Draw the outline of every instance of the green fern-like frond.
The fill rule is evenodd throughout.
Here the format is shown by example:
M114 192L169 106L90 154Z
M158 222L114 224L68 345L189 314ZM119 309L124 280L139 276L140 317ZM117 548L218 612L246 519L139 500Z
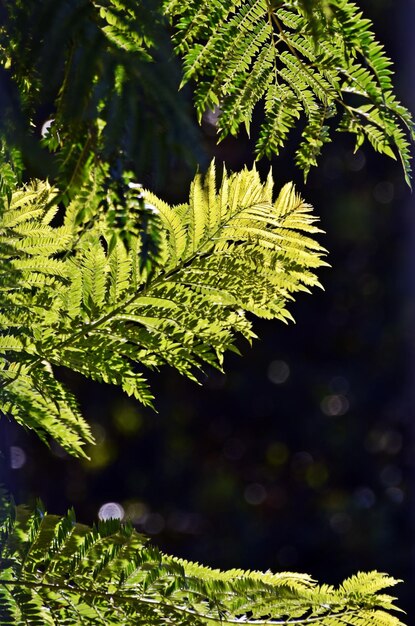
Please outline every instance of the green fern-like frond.
M408 136L415 138L415 127L411 115L397 100L393 92L391 62L371 31L371 24L351 0L322 0L318 2L286 0L275 2L268 0L229 0L225 2L194 0L168 0L164 5L176 28L175 42L178 54L183 57L184 82L193 79L195 83L195 103L200 118L206 110L219 106L220 112L218 123L219 138L237 133L242 123L249 129L254 107L260 102L264 103L265 114L257 143L257 157L278 154L288 135L300 119L305 120L305 127L297 154L297 163L307 175L311 166L315 165L323 145L331 140L331 118L336 117L339 129L355 134L358 147L366 138L376 151L401 160L407 182L410 177L410 158Z
M399 582L379 572L361 573L347 580L337 589L325 585L319 586L307 575L292 573L264 573L239 570L218 571L163 554L130 527L113 519L100 522L93 529L77 523L72 510L64 518L46 514L40 504L33 513L22 507L15 509L3 497L0 537L0 559L2 564L0 578L0 624L38 624L54 626L60 624L113 624L119 626L133 624L172 624L184 626L247 624L267 625L286 624L326 626L404 626L391 612L395 608L392 597L381 592Z
M0 239L8 269L2 276L2 318L4 330L0 335L0 351L5 355L1 369L3 410L39 433L42 438L55 437L70 453L81 454L82 444L92 438L71 394L54 378L54 367L65 366L94 380L118 385L145 405L151 405L153 398L144 371L167 364L194 380L205 364L221 368L225 350L236 350L233 343L239 334L249 340L255 336L246 313L286 321L292 319L288 306L295 293L320 285L314 271L324 264L324 250L313 238L319 233L312 211L290 184L285 185L275 201L271 172L264 184L255 169L228 175L225 170L218 188L214 162L204 177L198 174L192 184L188 203L173 207L131 182L110 187L103 178L97 187L94 213L83 210L84 192L60 214L55 191L41 182L16 191L3 217ZM63 225L50 225L56 215Z
M148 13L149 7L142 2L131 2L131 0L94 0L93 4L99 11L100 16L103 21L102 29L109 41L124 50L128 52L140 53L145 59L152 60L147 51L154 45L148 20Z
M51 177L57 182L65 202L71 199L88 179L97 161L114 164L120 154L140 172L151 171L153 181L164 180L171 157L178 158L193 169L198 158L203 159L200 134L191 116L191 107L177 88L181 77L178 61L173 61L168 25L157 0L40 0L35 3L4 0L0 29L0 65L4 73L2 112L0 131L0 160L16 162L16 154L31 174L42 178ZM0 189L11 175L9 166L1 166ZM49 126L43 129L43 139L39 142L42 120L39 115L49 115ZM3 141L8 150L2 150Z

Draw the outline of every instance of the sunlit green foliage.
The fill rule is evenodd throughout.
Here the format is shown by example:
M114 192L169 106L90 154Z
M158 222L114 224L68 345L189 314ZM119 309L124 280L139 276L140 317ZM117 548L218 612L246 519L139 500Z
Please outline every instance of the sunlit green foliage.
M225 626L232 624L284 624L332 626L398 626L402 623L388 612L394 608L392 597L381 592L398 581L379 573L359 574L347 580L337 589L325 585L320 587L307 575L283 572L276 574L233 570L222 572L164 555L133 530L130 525L123 525L117 520L102 521L93 529L76 523L73 511L61 518L45 514L40 504L33 513L22 507L15 508L4 500L0 530L0 624L29 625L94 624L98 625L161 624L193 625L214 624Z
M206 110L219 106L218 130L220 138L237 133L243 123L249 132L255 106L261 101L265 111L256 148L258 157L276 155L285 144L289 133L301 120L305 120L301 142L296 153L296 162L307 174L311 166L315 165L323 145L331 140L331 121L333 117L338 130L354 133L357 148L367 139L377 151L401 160L408 185L410 173L410 157L407 136L415 137L415 128L410 114L397 100L393 92L391 62L371 31L371 23L350 0L329 0L317 2L286 0L230 0L223 2L196 0L168 0L164 8L176 27L175 43L178 54L184 58L184 82L195 79L195 103L200 118Z
M185 100L176 93L181 76L172 56L168 18L175 27L173 40L184 63L183 82L194 81L196 106L199 117L207 110L219 105L218 135L236 134L242 123L249 130L256 105L262 103L264 114L257 143L258 157L278 154L294 126L302 129L302 139L296 153L297 164L307 173L332 135L333 128L355 134L357 148L366 140L378 151L401 160L408 183L410 172L408 136L414 138L414 125L410 114L398 101L393 91L391 63L372 33L372 24L350 0L254 0L234 1L168 0L156 2L148 0L44 0L34 3L23 0L5 0L3 10L6 18L0 28L0 62L10 82L4 92L2 127L10 146L14 144L40 176L49 170L60 182L62 193L70 196L80 187L97 158L112 162L121 156L139 172L151 167L154 178L165 172L170 159L178 156L192 163L201 156L200 141ZM48 111L53 122L43 142L55 156L48 156L39 146L39 110Z
M331 117L340 129L355 133L357 147L367 138L377 151L400 158L408 181L410 169L406 130L413 136L413 120L392 94L390 62L370 31L371 25L349 0L170 0L164 3L142 0L4 0L1 10L0 61L5 88L0 131L0 322L0 392L3 412L48 441L53 438L75 457L84 455L84 445L94 441L73 394L58 380L57 368L63 366L95 380L118 385L145 405L154 401L144 371L168 364L193 380L205 365L222 368L224 351L235 350L236 337L254 338L250 315L289 321L287 306L295 293L319 285L314 271L324 264L324 250L316 240L315 216L289 183L274 200L272 175L263 183L255 169L229 175L224 169L218 184L214 165L193 180L187 202L173 207L136 183L149 167L152 175L176 155L193 160L199 136L177 91L177 70L172 57L169 20L173 23L175 48L184 61L184 82L193 79L199 119L207 109L219 106L219 135L236 134L242 123L249 130L255 106L262 101L266 110L257 144L258 157L278 153L294 126L305 121L296 162L307 173L330 138ZM391 616L392 598L378 592L396 582L380 573L358 574L338 589L317 586L307 575L214 571L161 554L128 526L110 520L92 529L76 524L73 513L61 518L15 508L2 498L0 544L0 624L302 624L372 626L399 626L399 620ZM39 117L45 113L51 123L40 138Z
M4 263L2 275L2 326L0 348L6 355L1 366L3 409L44 438L51 435L72 454L80 454L82 444L92 439L72 395L55 379L53 367L63 365L95 380L121 385L125 392L148 406L153 400L142 366L153 369L167 363L191 379L205 363L221 368L224 350L232 348L237 333L250 340L254 335L245 311L266 318L291 319L286 306L293 293L319 284L313 270L322 265L323 248L310 237L319 232L309 205L305 204L291 184L285 186L274 203L271 173L264 185L255 169L228 176L225 170L218 190L213 163L204 179L198 174L191 186L189 202L173 208L149 192L143 192L131 181L115 188L97 175L60 215L56 190L39 181L16 191L3 215L0 234ZM55 226L50 223L57 215L63 224Z

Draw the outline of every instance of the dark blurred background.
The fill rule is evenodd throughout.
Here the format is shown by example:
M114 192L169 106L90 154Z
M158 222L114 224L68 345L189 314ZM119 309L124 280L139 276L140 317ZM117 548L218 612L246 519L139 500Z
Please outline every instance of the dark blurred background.
M225 375L209 371L199 387L167 369L152 378L158 413L146 410L114 388L96 385L64 371L62 377L77 393L97 440L89 463L71 459L53 444L49 451L33 436L3 419L1 444L6 461L6 480L17 501L31 503L40 496L51 513L62 513L73 504L80 522L92 523L100 515L124 515L166 552L221 568L238 568L306 571L322 582L336 584L356 571L378 569L406 581L396 589L400 606L413 613L415 499L414 449L415 443L414 400L415 203L398 165L365 149L353 154L352 138L340 135L325 150L319 167L311 172L306 185L292 164L295 140L272 165L277 188L293 178L305 199L314 205L326 233L321 239L332 267L319 272L325 290L298 297L291 309L297 324L255 321L258 339L251 348L241 343L242 358L229 354L225 360ZM399 98L415 110L413 28L415 24L414 0L366 0L362 4L396 66L396 86ZM228 140L216 147L212 129L205 121L202 138L207 161L213 155L233 169L252 164L252 147L247 138ZM176 163L165 188L158 188L159 196L184 201L188 190L187 177ZM265 172L269 166L261 162L260 169Z

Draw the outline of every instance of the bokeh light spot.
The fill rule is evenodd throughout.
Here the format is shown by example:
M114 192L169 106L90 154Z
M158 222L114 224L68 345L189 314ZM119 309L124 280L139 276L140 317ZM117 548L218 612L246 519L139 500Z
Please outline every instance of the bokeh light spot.
M247 503L251 505L256 506L262 504L265 500L267 496L267 492L265 488L262 484L258 483L252 483L246 487L244 493L244 497Z
M98 516L100 520L116 519L122 520L125 514L124 509L119 503L113 502L109 502L102 505L99 510Z
M402 472L397 466L393 465L386 465L382 470L380 474L380 478L382 483L385 487L397 487L402 481Z
M359 150L355 152L348 152L346 155L346 164L349 170L355 172L361 171L365 167L366 163L366 158L364 152Z
M301 451L296 453L293 457L291 465L294 472L300 472L304 471L307 467L314 463L313 456L309 452L305 451Z
M327 481L329 474L327 467L323 462L317 462L319 463L314 463L308 466L306 470L306 481L309 486L315 489L322 487Z
M90 457L90 461L85 461L84 465L86 469L91 471L103 468L111 464L116 456L116 449L114 445L111 441L107 440L93 446L88 447L87 452L88 456Z
M113 418L116 429L122 434L126 436L132 435L138 432L142 425L142 418L136 406L128 402L122 402L124 403L117 404L114 410Z
M140 501L134 500L126 502L124 505L125 509L125 517L129 520L134 524L138 524L142 523L148 512L148 508L146 504Z
M162 515L158 513L151 513L146 516L144 523L144 531L149 534L153 535L158 534L164 529L165 525L165 521Z
M266 453L266 457L268 464L274 466L278 466L282 465L286 463L289 457L289 450L286 444L276 441L278 442L272 442L268 447Z
M360 487L354 492L353 497L355 503L358 508L363 509L369 509L374 505L376 501L376 497L372 489L365 487Z
M395 487L391 487L385 490L387 491L385 492L387 496L393 503L397 504L401 504L404 500L404 493L402 489Z
M277 385L285 383L288 379L290 375L290 369L288 365L285 361L281 360L275 360L270 363L267 374L268 378L272 383Z
M107 433L105 428L100 424L95 422L91 422L91 431L95 440L95 442L97 445L101 444L105 441L107 437Z
M371 453L376 453L385 452L390 455L394 455L399 453L402 447L402 435L398 432L391 429L385 430L377 429L371 430L367 436L365 442L366 449Z
M347 413L349 409L349 401L344 395L338 394L331 395L325 396L321 402L320 406L323 413L328 416L341 416Z
M117 449L113 439L107 436L107 430L100 424L96 423L92 423L90 428L95 439L95 444L87 446L86 453L90 459L82 462L87 471L92 471L101 469L111 464L117 454Z
M382 181L375 185L373 192L373 196L376 201L385 204L392 202L394 195L394 186L391 182L387 181Z
M10 466L12 470L21 469L25 465L27 457L25 451L21 447L15 446L10 446Z

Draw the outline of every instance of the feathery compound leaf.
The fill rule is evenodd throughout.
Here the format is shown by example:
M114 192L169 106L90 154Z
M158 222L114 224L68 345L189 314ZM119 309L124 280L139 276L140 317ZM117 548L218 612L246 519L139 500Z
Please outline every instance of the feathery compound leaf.
M51 435L72 454L82 454L82 445L92 439L72 395L54 378L54 366L65 366L95 380L118 385L144 404L151 405L153 398L142 370L168 364L195 381L198 372L206 363L221 369L224 352L232 347L238 333L250 341L255 336L245 312L286 322L292 318L287 306L295 293L320 285L314 271L324 265L324 250L313 238L319 232L310 206L304 203L291 184L285 185L274 203L272 173L263 184L255 168L230 175L223 171L221 186L217 190L215 164L211 164L205 177L198 174L192 184L188 203L173 208L133 183L103 192L107 183L95 178L97 198L93 202L89 183L87 196L95 208L95 219L81 208L84 191L68 205L60 228L49 224L58 209L53 190L39 183L19 190L13 195L0 232L0 245L9 269L2 274L2 319L5 328L0 338L0 349L5 356L0 369L2 408L45 439ZM45 235L55 247L38 244Z
M93 439L89 428L81 415L75 398L61 383L56 380L49 364L45 362L37 365L33 372L23 361L9 363L7 367L0 371L3 387L0 391L0 410L6 414L12 415L18 423L35 431L40 438L47 443L50 436L65 449L76 456L86 456L82 448L84 443L92 443Z
M196 162L202 158L202 136L193 120L191 108L185 96L176 91L181 77L179 62L172 59L170 30L158 0L42 0L36 3L5 0L2 4L2 19L0 25L0 61L4 74L0 144L0 158L14 166L1 166L0 187L10 195L15 173L20 174L24 165L34 169L42 179L51 176L58 183L64 203L71 200L87 180L98 161L114 164L121 152L126 162L133 163L137 172L151 171L153 180L159 183L166 178L168 165L173 154L193 170ZM49 120L39 118L46 110L52 114ZM41 143L39 122L43 122Z
M130 0L93 0L93 5L99 9L99 13L104 23L102 29L109 41L116 46L128 52L138 53L145 59L152 60L147 51L153 44L150 32L148 17L142 2L133 2Z
M319 587L308 575L293 573L264 573L239 570L219 571L165 555L149 544L128 525L123 525L117 520L108 520L90 528L76 523L73 510L64 518L45 514L40 506L31 514L19 506L16 513L3 497L0 555L2 566L0 574L1 624L97 624L175 624L183 626L201 626L207 623L225 625L241 623L266 625L294 623L299 626L310 624L321 626L404 626L390 611L395 609L392 597L378 592L397 583L394 579L376 572L359 574L348 580L338 589L324 585Z
M411 115L397 100L393 92L391 63L371 31L371 24L350 0L283 0L276 2L268 0L229 0L218 7L216 0L203 1L171 0L165 2L164 9L176 28L175 41L177 53L183 58L184 82L194 78L196 107L200 118L206 110L219 106L218 130L220 139L231 133L235 135L243 122L249 130L253 109L259 101L264 104L265 114L256 148L258 157L277 155L301 117L306 123L296 160L306 177L311 166L315 165L323 145L331 140L331 119L342 111L343 117L337 129L355 134L358 146L366 137L376 151L401 160L406 180L410 183L410 158L408 136L415 138L415 127Z

